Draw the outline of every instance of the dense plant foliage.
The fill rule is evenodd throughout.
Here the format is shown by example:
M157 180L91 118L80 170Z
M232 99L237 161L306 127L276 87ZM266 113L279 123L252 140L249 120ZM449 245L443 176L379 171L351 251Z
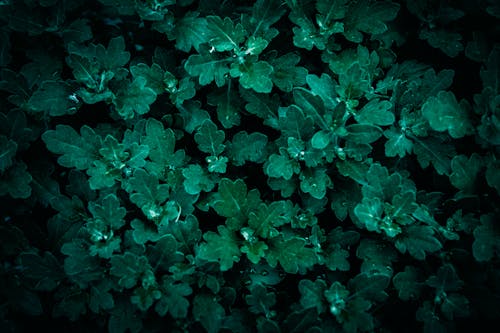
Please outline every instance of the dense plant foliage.
M225 332L447 332L474 327L500 319L500 204L500 6L496 0L469 1L279 0L234 1L154 0L0 0L0 189L1 203L0 330L4 332L34 331L34 325L45 325L64 332Z

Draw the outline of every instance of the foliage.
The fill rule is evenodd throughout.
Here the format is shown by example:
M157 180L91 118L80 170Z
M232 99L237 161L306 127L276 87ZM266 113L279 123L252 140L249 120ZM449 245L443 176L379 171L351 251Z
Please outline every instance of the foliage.
M498 278L500 251L499 205L500 199L500 9L492 0L479 2L360 0L259 0L255 1L133 0L24 0L0 2L0 188L1 206L0 327L2 332L33 331L43 324L57 330L128 332L413 332L470 331L480 324L500 318Z

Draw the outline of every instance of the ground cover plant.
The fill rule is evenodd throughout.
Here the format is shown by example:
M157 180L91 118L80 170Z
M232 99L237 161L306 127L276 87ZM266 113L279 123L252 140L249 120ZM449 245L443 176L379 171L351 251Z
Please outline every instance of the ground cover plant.
M57 332L463 332L496 323L500 317L500 196L500 5L494 0L467 1L281 0L231 1L155 0L0 0L0 306L0 332L31 332L43 325Z

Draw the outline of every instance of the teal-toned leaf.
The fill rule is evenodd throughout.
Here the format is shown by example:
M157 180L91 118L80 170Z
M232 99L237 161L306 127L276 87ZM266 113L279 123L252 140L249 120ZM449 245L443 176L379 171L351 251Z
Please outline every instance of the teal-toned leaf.
M15 156L17 151L17 144L13 141L6 138L5 136L1 135L0 138L0 173L2 173L11 166L13 165Z
M68 83L61 81L44 81L40 87L34 92L28 102L28 105L31 112L38 113L43 113L44 115L53 117L57 116L70 115L76 113L81 104L81 103L73 92L72 88Z
M175 168L183 165L185 158L185 154L183 150L179 150L175 151L175 146L176 140L174 132L169 128L165 129L162 123L154 118L151 118L147 120L145 128L145 135L141 139L141 144L147 145L149 148L149 158L152 162L147 165L147 169L158 176L162 176L167 168Z
M255 212L250 212L248 222L249 227L252 229L254 235L264 238L272 238L278 235L278 227L290 222L293 216L294 212L293 204L289 201L275 201L269 204L263 203L259 205Z
M469 117L469 112L470 106L465 99L458 103L453 92L440 91L436 97L431 97L426 101L422 107L422 115L426 118L433 129L440 132L448 131L451 137L456 139L471 134L473 130L471 121Z
M52 253L46 251L41 255L30 252L24 252L19 255L18 261L21 266L23 274L22 277L30 281L33 285L35 290L46 291L51 291L57 288L57 287L64 277L65 274L62 265Z
M7 170L4 173L0 174L0 196L8 194L15 199L26 199L30 197L32 193L31 183L33 178L29 172L27 165L23 162L17 162Z
M411 153L413 148L413 142L405 136L404 132L392 127L384 132L384 136L388 139L385 144L385 153L387 157L393 157L398 156L402 158Z
M473 233L474 237L474 241L472 247L473 254L476 260L482 262L490 261L492 258L500 256L500 239L499 237L500 233L496 221L495 216L491 214L486 215L482 215L480 220L481 224L475 228Z
M170 39L175 39L177 49L188 53L192 47L198 51L200 44L207 42L209 36L207 19L204 17L199 17L200 12L188 12L178 19L176 21L173 29L169 36Z
M234 263L239 261L241 255L238 242L234 234L224 226L218 226L218 233L210 231L207 232L203 235L204 243L200 244L197 251L197 257L208 262L218 262L220 266L221 271L226 271L232 268Z
M452 171L449 177L452 185L461 190L468 192L472 192L476 186L478 173L482 169L483 165L483 160L478 154L474 153L468 158L468 157L464 155L458 155L453 158L451 162L451 169Z
M273 87L273 83L270 76L273 71L273 67L269 63L265 61L258 61L254 62L252 61L242 64L234 63L231 67L230 73L232 77L239 77L239 81L242 87L246 89L252 89L259 93L270 93Z
M110 274L118 279L118 284L122 287L128 289L132 288L138 284L141 280L141 278L147 271L151 272L151 267L149 263L147 258L143 256L139 256L130 252L126 252L122 255L115 255L111 258L110 262L111 266L110 270Z
M214 81L218 87L222 87L226 82L226 76L229 72L229 64L232 60L232 58L221 58L215 53L210 51L209 46L202 44L199 49L199 54L194 54L190 56L184 64L185 69L192 77L198 77L199 84L203 86L207 85Z
M360 111L355 114L355 118L359 123L363 123L383 126L387 126L393 124L395 120L394 112L392 112L393 106L391 102L386 100L382 101L376 98L369 101Z
M254 132L249 134L245 131L242 131L235 134L229 147L229 151L228 153L234 165L239 166L244 165L247 161L251 162L260 163L264 162L266 155L266 148L268 141L267 136L259 132Z
M240 248L241 252L246 254L249 261L254 264L258 264L265 255L268 248L267 244L262 241L255 241L252 236L249 236L249 241L245 242L243 246ZM247 231L242 230L242 233L245 237Z
M306 309L311 308L316 308L319 315L325 311L325 306L326 300L324 296L327 286L324 280L318 279L314 281L304 279L299 282L298 288L301 294L300 304Z
M161 297L155 305L155 311L162 317L169 313L174 318L186 318L189 307L189 301L186 297L192 294L192 288L186 282L175 282L170 277L164 276L161 285Z
M359 43L363 41L363 37L362 32L373 35L385 32L388 28L386 23L395 19L400 7L399 4L388 1L376 1L364 0L348 4L349 5L344 23L345 30L343 34L349 40L355 43Z
M219 332L223 324L224 320L226 316L225 311L223 306L218 303L216 298L212 295L202 293L195 295L193 302L192 310L192 314L195 320L201 323L201 324L208 333L214 333Z
M226 51L230 51L234 49L238 49L240 44L245 40L246 31L240 23L234 24L232 20L228 16L223 19L217 16L209 16L206 18L207 22L207 27L210 33L211 37L209 41L210 45L214 47L218 52Z
M276 294L272 291L268 292L265 286L258 284L250 289L251 294L245 296L245 300L248 305L248 310L253 313L258 314L270 315L271 309L276 303Z
M397 249L403 253L407 252L415 258L419 260L425 260L427 254L435 252L442 248L442 244L436 237L432 227L428 226L410 225L397 239L395 245Z
M62 155L58 158L58 162L61 166L69 168L75 167L80 170L87 169L98 157L98 150L101 144L101 138L89 127L85 125L80 129L80 136L72 127L65 125L57 125L55 130L49 130L42 134L42 138L50 151L54 153Z
M272 154L267 161L264 166L265 173L270 177L277 178L283 178L287 180L291 179L294 173L298 173L300 169L296 161L291 160L284 156L276 154Z
M330 143L333 137L331 131L327 130L323 130L316 132L311 139L311 144L313 148L318 149L323 149L327 147Z
M347 135L346 139L354 143L364 144L362 143L368 144L374 142L379 139L382 135L382 131L380 127L368 124L353 124L346 126Z
M325 169L316 168L312 171L307 170L302 172L299 177L300 181L300 189L305 193L309 193L312 197L316 199L320 199L324 198L326 194L328 189L334 187L330 177L327 174Z
M276 267L278 262L286 273L295 274L304 274L318 262L318 258L315 252L315 249L307 247L305 239L298 237L293 237L289 239L286 239L281 235L272 239L266 258L267 261L271 267Z
M203 123L194 136L196 142L200 151L207 153L213 156L217 156L224 151L225 145L223 144L225 137L224 131L218 130L216 125L212 121L208 120Z
M183 185L187 193L194 195L198 194L202 191L209 192L213 189L215 185L215 180L208 175L199 164L194 165L190 165L182 170L182 173L185 178Z
M443 52L448 56L453 58L460 54L464 49L462 42L462 36L460 33L448 31L443 29L430 30L426 29L422 29L419 34L419 38L427 41L429 45L435 48L439 49Z
M271 76L272 82L281 90L285 92L291 92L294 87L299 87L304 85L306 81L306 76L308 73L307 69L303 67L297 65L300 61L300 55L293 53L288 53L280 57L274 59L270 59L269 62L273 69Z
M119 91L116 96L116 99L113 101L116 107L116 110L123 118L128 119L133 118L135 113L139 115L145 114L150 111L150 106L156 99L157 95L153 89L147 87L147 79L141 76L135 78L132 82L130 82L126 88Z
M241 109L240 96L236 90L230 88L232 87L231 80L228 84L227 89L222 90L211 93L207 96L207 100L208 104L213 105L217 107L217 118L220 122L224 128L231 128L235 126L240 125L241 115Z
M406 266L404 271L398 272L393 278L393 283L395 287L398 291L399 298L405 301L414 300L418 299L420 295L423 288L423 281L420 280L419 271L413 266Z

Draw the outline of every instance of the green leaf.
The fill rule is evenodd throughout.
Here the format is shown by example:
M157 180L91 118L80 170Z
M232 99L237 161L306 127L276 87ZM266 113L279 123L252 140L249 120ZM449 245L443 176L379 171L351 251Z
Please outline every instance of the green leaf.
M211 93L207 96L207 100L208 104L213 105L217 107L217 118L220 122L224 128L231 128L235 126L240 125L241 115L241 108L240 97L237 91L231 88L231 82L230 80L226 89L219 91L221 92L216 91Z
M369 275L376 274L382 274L388 276L393 274L392 262L397 261L399 256L395 249L393 244L383 239L377 239L363 238L360 242L356 250L356 256L363 260L360 271Z
M385 144L385 153L387 157L393 157L398 156L402 158L411 153L413 148L413 142L406 137L405 133L394 127L392 127L384 132L384 136L388 139Z
M161 205L167 200L170 195L169 184L160 184L157 176L148 173L142 169L137 169L134 174L128 181L126 187L127 191L132 192L129 199L135 204L142 209L143 213L150 219L155 219L161 216L163 212Z
M330 305L330 311L334 316L338 316L346 307L346 302L350 293L348 289L339 282L335 280L330 286L327 290L324 291L324 295L326 299Z
M248 218L248 225L252 230L254 235L264 238L272 238L278 235L278 231L277 228L291 221L294 213L294 209L293 204L289 201L275 201L269 204L261 203L256 210L249 213Z
M485 62L485 67L480 70L480 74L483 84L483 88L491 87L492 91L497 92L500 90L500 47L496 46L490 51L486 64Z
M23 162L17 162L11 167L6 171L0 175L0 196L8 194L15 199L26 199L30 197L32 193L31 183L33 179L31 175L27 170L28 169L27 165Z
M131 252L126 252L122 255L116 255L112 256L110 262L111 266L110 270L110 274L118 279L118 284L122 287L128 289L135 287L142 279L143 275L151 271L152 269L149 263L147 258L144 256L139 256Z
M448 31L443 29L427 30L429 29L422 29L419 34L419 38L427 41L429 45L435 48L439 49L443 52L448 56L453 58L460 54L464 49L462 42L462 36L460 33Z
M103 282L97 284L90 287L90 294L89 307L95 314L100 313L101 310L111 310L115 305L113 296L110 291L112 287L112 282L108 280L104 280Z
M146 168L151 172L155 174L159 177L163 177L166 169L179 167L183 165L185 160L185 152L182 150L175 151L175 146L176 140L174 132L169 128L165 129L161 122L153 118L149 118L146 123L145 130L145 135L141 139L141 144L147 145L149 148L149 158L152 162L147 164Z
M14 141L17 145L18 152L24 150L30 147L30 142L35 139L34 131L28 124L26 116L24 112L18 109L12 109L6 114L0 112L0 133L4 135L10 140Z
M0 173L2 173L7 169L13 165L17 150L17 146L16 142L12 141L5 137L6 136L1 135L0 138Z
M316 132L311 139L311 144L313 148L318 149L323 149L327 147L330 143L332 139L332 132L328 130L323 130Z
M418 161L422 168L427 168L431 163L438 174L443 175L448 175L451 171L451 164L450 157L456 155L454 146L446 142L444 138L440 137L430 137L425 139L415 139L414 142L413 149Z
M218 52L229 51L236 49L238 49L240 44L245 40L246 32L244 28L240 23L234 24L232 20L228 16L223 19L217 16L207 16L207 26L211 37L209 41L210 45L214 47Z
M236 231L240 229L242 224L247 218L249 211L255 209L260 202L259 193L257 190L252 190L247 193L247 187L242 179L232 181L224 177L219 183L219 187L216 196L214 196L212 204L218 215L225 217L229 219L226 223L231 230Z
M333 187L333 184L330 178L327 174L325 169L316 168L311 171L307 170L303 171L299 176L300 182L300 189L305 193L309 193L312 197L316 199L320 199L324 198L326 194L328 189Z
M189 11L183 16L176 20L174 27L171 33L168 34L170 39L175 39L176 43L176 49L186 52L189 52L191 48L199 50L199 45L209 40L208 25L206 17L198 17L200 13L195 11L193 12Z
M258 264L261 259L265 257L267 249L269 248L266 243L260 241L256 241L249 235L249 241L245 242L243 246L240 248L241 252L246 254L248 259L254 264ZM242 228L242 233L245 237L246 233Z
M100 266L100 262L102 259L92 256L84 245L82 239L75 239L70 242L64 244L61 248L61 252L67 256L64 261L64 270L67 276L70 280L78 285L83 289L87 288L90 282L95 281L102 280L104 276L104 268Z
M414 300L418 299L420 295L423 288L423 281L419 281L419 271L415 267L411 266L406 266L404 271L398 272L393 278L393 283L395 287L398 291L399 298L405 301Z
M345 28L344 35L349 41L356 43L361 43L363 40L362 32L373 35L384 33L388 29L386 22L391 21L395 19L400 7L399 4L388 1L378 1L365 0L352 3L350 2L344 23Z
M255 132L248 134L245 130L237 133L233 136L231 144L229 146L229 151L228 153L232 160L232 164L236 166L243 166L247 161L251 162L260 163L264 162L266 155L266 147L268 143L267 136L259 132Z
M436 252L442 248L441 242L435 237L433 228L429 226L411 225L396 239L395 245L398 250L403 253L407 252L415 258L419 260L425 260L426 254Z
M325 311L325 299L324 294L327 288L325 281L317 278L314 282L306 279L304 279L299 282L298 286L301 296L300 303L303 308L307 309L312 308L316 308L319 315Z
M354 212L356 216L359 220L362 225L369 231L381 232L380 225L382 221L383 208L383 204L379 198L370 198L364 197L361 203L355 206Z
M130 72L134 78L138 77L142 77L146 79L146 86L150 88L158 95L159 95L165 92L169 86L164 80L166 80L165 78L172 74L163 70L159 64L153 63L150 67L143 63L139 63L130 67ZM175 80L175 84L178 82Z
M36 113L42 113L46 116L50 116L54 117L59 116L70 115L76 113L81 104L77 97L73 93L73 89L68 83L61 81L44 81L38 89L33 93L28 102L29 111Z
M483 166L483 160L478 154L474 153L468 158L464 155L458 155L453 158L451 162L451 169L452 171L449 177L452 185L461 190L467 192L472 192L476 186L477 178L479 172Z
M245 16L242 18L242 22L248 32L253 32L251 36L257 36L264 35L268 41L273 36L279 32L274 32L275 29L271 28L271 25L277 22L285 12L285 9L279 0L258 0L253 4L251 15Z
M186 318L187 314L188 314L189 302L186 296L192 295L192 288L186 282L176 282L168 276L164 276L161 285L161 289L162 294L155 306L155 311L162 317L169 313L174 318Z
M156 243L156 244L149 249L148 254L149 263L154 266L154 271L156 272L161 270L166 271L177 262L182 262L184 258L183 254L177 250L177 241L173 235L169 234L164 234Z
M281 235L271 240L270 245L266 259L271 267L276 267L278 262L286 273L295 274L304 274L318 262L317 256L313 248L306 247L307 243L303 238L297 237L286 239Z
M489 186L496 189L497 193L499 193L500 195L500 162L497 161L494 157L492 161L491 159L487 165L486 174L485 173L486 180Z
M202 293L195 295L193 302L192 314L195 320L201 323L201 324L208 333L215 333L219 332L222 326L224 319L226 316L224 308L218 303L216 298L212 295Z
M356 295L371 301L382 302L387 299L388 295L385 290L389 285L391 279L389 275L377 273L368 273L364 272L357 275L349 281L348 288L353 291Z
M340 226L331 231L328 235L328 246L325 252L325 264L329 269L333 271L337 270L344 271L348 271L350 267L350 262L347 260L350 254L347 249L355 244L359 242L360 236L358 232L352 231L348 231L344 232Z
M194 165L190 165L182 170L182 174L185 178L183 185L187 193L194 195L198 194L202 191L209 192L213 189L215 185L215 181L204 170L200 165L196 164Z
M280 57L268 60L273 69L271 76L272 82L281 90L285 92L291 92L294 87L298 87L304 85L306 81L306 76L308 73L307 69L303 67L297 65L300 61L300 55L293 53L288 53Z
M242 87L246 89L252 89L259 93L270 93L273 87L273 83L270 76L273 71L273 67L269 63L265 61L257 61L255 62L251 61L241 64L233 63L231 67L230 73L232 77L239 77L239 81Z
M394 123L395 119L394 113L392 112L393 106L391 102L386 100L382 101L376 98L369 101L360 111L355 114L355 119L360 123L370 124L375 125L386 126L390 125Z
M103 198L101 203L91 202L89 204L89 210L93 216L93 219L101 223L106 227L108 227L114 230L117 230L126 224L124 218L126 214L126 209L120 206L120 202L118 198L115 194L110 194Z
M426 101L422 107L422 114L428 121L432 129L441 132L448 131L452 138L460 138L472 134L473 129L471 121L469 118L469 112L470 106L465 99L458 103L453 92L440 91L436 97L431 97Z
M184 67L188 74L194 77L199 77L198 81L200 85L204 86L210 84L213 80L219 88L226 84L226 76L229 72L229 64L232 60L232 58L219 58L217 54L211 51L207 45L201 44L199 50L199 54L194 54L190 56L184 64Z
M480 221L481 221L481 225L475 228L473 233L474 237L474 241L472 245L472 249L474 257L477 261L484 262L492 260L492 258L500 256L500 232L494 215L490 214L486 214L481 216Z
M147 79L141 76L137 77L124 88L118 92L113 102L119 115L126 119L130 119L134 117L134 113L141 115L145 114L150 111L150 106L156 99L157 95L154 90L146 86L147 84Z
M346 139L354 143L359 143L357 144L363 143L367 144L372 143L378 140L382 135L382 130L377 126L372 125L368 124L353 124L346 126L347 134Z
M72 127L65 125L57 125L55 130L49 130L42 134L42 138L49 150L54 153L61 155L58 159L58 163L62 166L68 168L72 168L73 167L82 170L88 169L97 158L98 160L98 150L101 145L101 138L95 133L93 129L85 125L80 130L80 136Z
M220 271L226 271L232 268L235 262L239 262L241 254L239 248L239 244L232 231L228 230L225 226L221 225L217 227L218 233L210 231L207 232L203 235L204 243L200 244L197 251L197 258L211 262L218 262L220 266Z
M217 156L223 152L225 147L223 143L225 138L225 134L223 130L218 130L216 125L210 120L206 120L200 127L194 137L200 151L210 154L212 156Z
M248 305L248 310L253 313L258 314L263 314L267 316L271 313L271 309L276 303L276 294L273 292L268 292L265 286L261 284L257 284L250 289L251 294L245 296L245 300Z
M43 254L43 256L36 253L28 252L24 252L20 254L17 260L21 266L23 274L22 277L32 282L35 290L46 291L51 291L57 288L57 287L64 278L65 274L62 266L54 255L46 250Z
M93 37L90 20L86 19L76 19L67 26L61 29L62 37L66 44L72 42L80 43L91 40Z
M137 307L127 300L123 299L123 300L116 303L114 308L110 310L111 314L108 323L108 329L109 333L124 333L128 332L133 333L139 333L143 328L141 317L136 311Z
M284 156L276 154L272 154L266 162L264 166L265 173L270 177L277 178L283 178L287 180L291 179L294 173L298 173L300 171L300 167L296 161L289 159Z
M96 46L96 58L104 68L108 70L113 70L125 66L129 62L130 58L130 53L125 50L125 41L122 35L111 39L108 44L107 50L101 45Z

